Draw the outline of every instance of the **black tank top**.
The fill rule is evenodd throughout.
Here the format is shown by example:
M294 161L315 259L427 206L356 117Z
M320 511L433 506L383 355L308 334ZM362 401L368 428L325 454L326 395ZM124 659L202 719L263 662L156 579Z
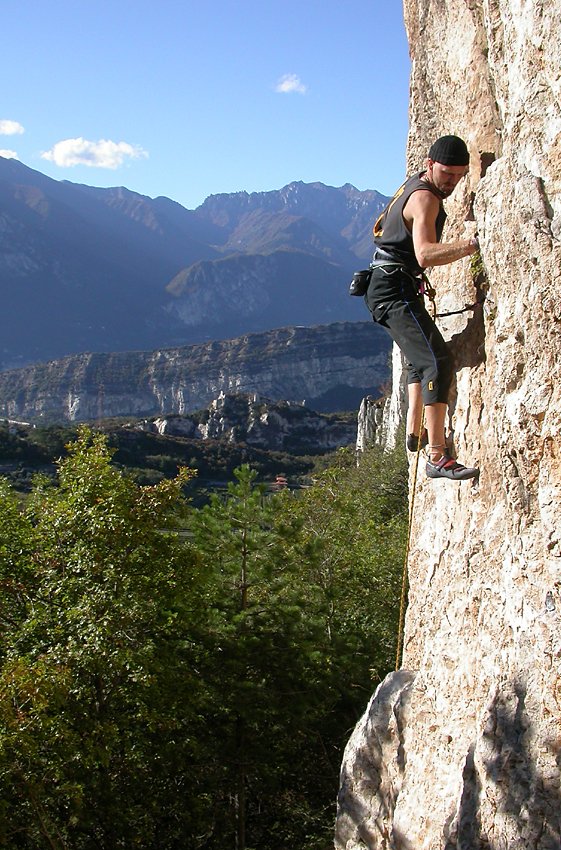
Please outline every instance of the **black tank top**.
M440 206L435 225L436 229L437 241L440 241L445 223L446 216L438 190L420 178L426 173L422 171L409 178L397 191L389 204L374 224L373 233L376 247L390 255L407 267L413 274L420 274L422 270L417 261L415 254L412 236L405 223L403 216L403 209L410 196L416 191L423 190L432 192L440 201Z

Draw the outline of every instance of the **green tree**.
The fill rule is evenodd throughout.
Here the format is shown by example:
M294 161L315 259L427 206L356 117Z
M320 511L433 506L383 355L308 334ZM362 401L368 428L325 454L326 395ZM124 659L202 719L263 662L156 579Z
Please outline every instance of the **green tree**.
M318 474L313 485L297 498L285 494L286 509L302 521L301 542L314 555L302 563L302 582L306 589L305 602L308 612L320 626L316 650L321 659L323 710L315 719L313 733L322 743L326 763L339 767L348 736L364 709L375 686L393 667L398 627L401 577L407 529L407 465L402 447L390 453L375 448L362 455L358 467L353 451L340 450L329 468ZM335 800L337 783L327 772L321 786L324 796Z
M248 466L241 467L225 497L213 496L209 505L192 516L194 543L214 577L207 585L210 624L205 680L216 693L211 724L221 742L220 772L213 779L217 818L207 848L230 846L283 850L288 846L310 850L329 846L341 755L349 731L364 708L375 682L390 669L395 649L401 568L406 528L406 466L404 456L371 452L357 468L353 453L341 452L331 467L319 475L313 486L303 492L266 496Z
M370 689L371 683L365 674L368 669L375 684L389 671L394 660L398 620L401 578L407 531L407 498L408 476L406 459L399 440L398 447L390 453L376 447L360 455L358 465L354 452L348 449L340 449L329 468L318 474L312 487L305 491L300 499L290 501L289 509L297 514L303 524L303 538L316 554L304 567L308 584L322 601L324 639L338 668L337 675L347 691Z
M204 584L198 563L175 533L182 504L181 489L189 473L154 487L141 489L112 467L104 438L83 431L59 467L59 487L38 483L26 513L22 514L5 488L1 495L0 550L2 557L4 598L16 599L18 605L2 604L3 633L0 684L0 846L14 848L175 847L201 826L195 801L203 802L189 766L201 759L198 749L204 689L196 672L200 631L205 627L201 606Z
M0 845L14 850L116 848L279 850L326 850L330 845L341 750L377 679L391 667L395 646L400 575L406 529L406 466L404 456L372 451L357 468L352 452L341 452L308 490L267 495L248 466L242 466L224 496L213 495L204 510L188 509L182 495L189 473L151 487L140 487L113 467L105 439L84 429L58 466L58 483L38 480L24 510L5 482L0 488Z
M302 562L308 555L299 540L300 519L281 517L278 497L266 496L263 488L255 484L255 473L245 465L236 470L236 482L230 485L225 497L214 495L208 505L192 516L192 527L196 547L215 575L208 587L213 594L208 601L211 626L207 637L209 665L204 676L216 693L215 710L210 721L220 743L221 762L215 778L216 822L207 847L286 847L288 825L298 834L293 817L300 818L300 834L318 825L317 810L307 809L305 795L295 793L305 767L303 755L311 713L321 710L321 671L316 651L317 625L305 609L301 579ZM313 835L307 847L315 847Z

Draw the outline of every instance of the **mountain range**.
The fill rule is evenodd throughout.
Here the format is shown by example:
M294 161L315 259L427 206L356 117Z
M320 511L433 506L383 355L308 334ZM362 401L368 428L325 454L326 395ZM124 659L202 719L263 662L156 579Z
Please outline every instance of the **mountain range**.
M116 352L153 349L201 343L292 325L305 326L368 318L360 299L349 298L347 283L353 271L366 265L371 255L371 224L389 199L375 191L360 191L348 184L339 188L295 182L277 191L212 195L194 211L164 197L151 199L122 187L105 189L53 180L15 160L0 158L0 286L2 290L0 369L8 369L84 352Z

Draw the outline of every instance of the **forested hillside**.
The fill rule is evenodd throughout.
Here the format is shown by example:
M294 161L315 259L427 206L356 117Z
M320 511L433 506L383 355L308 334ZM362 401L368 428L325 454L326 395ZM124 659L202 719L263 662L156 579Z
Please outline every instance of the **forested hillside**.
M209 490L225 487L233 479L235 468L247 463L258 473L260 481L272 485L279 474L286 477L291 488L305 484L322 457L322 465L329 463L329 450L319 446L320 434L317 440L318 446L312 453L309 441L293 438L286 449L276 450L251 444L244 433L213 438L197 439L171 433L161 434L149 427L154 423L134 421L125 423L120 420L104 420L96 423L95 428L106 435L114 465L144 485L156 484L165 478L174 478L181 467L187 466L196 473L185 485L183 492L197 505L207 500ZM9 424L0 420L0 476L4 476L18 493L27 494L32 489L34 477L39 473L52 478L56 475L56 459L67 456L67 446L77 438L77 427L56 425L40 427ZM325 418L343 428L352 414L334 414ZM205 410L198 413L204 417Z
M342 748L373 687L389 669L394 655L401 565L406 523L406 472L403 454L367 453L357 469L353 452L341 451L307 490L266 495L249 466L241 466L226 495L214 495L203 509L192 508L182 495L190 473L143 488L113 465L105 436L82 430L58 467L57 481L37 480L24 508L6 481L2 482L0 521L0 847L63 850L106 848L316 850L330 848Z

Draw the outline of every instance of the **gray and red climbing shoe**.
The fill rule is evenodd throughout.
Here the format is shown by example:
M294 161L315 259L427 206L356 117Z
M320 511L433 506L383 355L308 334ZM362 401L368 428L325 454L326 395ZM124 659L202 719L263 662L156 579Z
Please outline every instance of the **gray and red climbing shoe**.
M443 455L438 461L427 461L426 466L426 473L428 478L444 478L461 481L477 477L479 476L479 469L466 467L447 455Z
M408 434L406 442L407 449L411 452L416 452L420 449L424 449L428 444L428 434L425 429L420 439L420 447L419 444L419 437L414 434Z

